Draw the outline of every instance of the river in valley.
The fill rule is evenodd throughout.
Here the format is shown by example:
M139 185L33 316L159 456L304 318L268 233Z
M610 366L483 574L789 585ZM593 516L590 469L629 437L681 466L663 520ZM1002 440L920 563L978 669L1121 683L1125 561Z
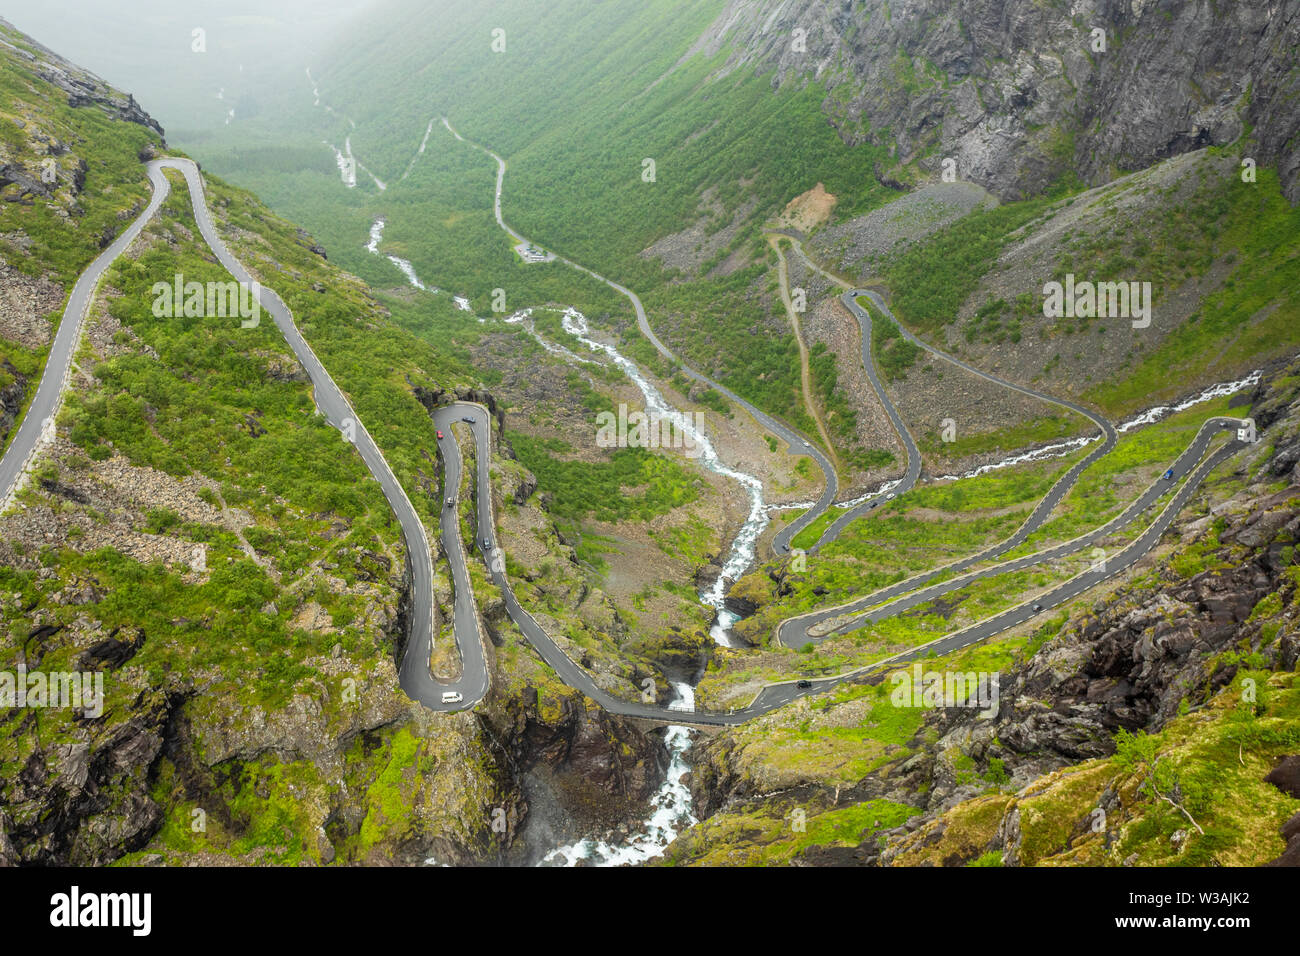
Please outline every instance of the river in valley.
M540 861L542 866L617 866L644 863L662 854L669 844L683 831L698 821L692 810L691 795L684 778L691 768L685 759L692 742L691 732L687 727L673 725L666 728L665 741L670 759L665 781L651 799L649 815L628 838L614 843L588 838L552 850ZM688 682L673 681L674 698L669 705L670 709L686 712L694 710L694 689Z
M736 647L731 628L738 618L725 604L726 590L754 564L757 544L775 512L806 508L812 504L769 507L764 500L762 480L725 464L695 416L672 406L638 366L613 346L594 337L585 315L569 307L562 312L562 329L592 352L600 354L622 371L643 395L647 417L657 429L661 422L683 437L692 457L696 457L707 470L740 484L749 503L748 515L734 538L717 577L698 597L715 612L710 637L720 646ZM650 800L650 813L626 838L613 842L587 837L552 850L542 858L541 865L575 866L580 865L613 866L643 863L660 855L683 830L697 822L692 810L690 792L684 779L689 769L687 758L693 742L690 728L671 724L664 735L670 761L664 782ZM1096 439L1087 436L1019 454L958 475L943 476L942 481L968 478L1024 462L1064 455ZM1153 409L1129 420L1118 431L1155 421L1164 416L1253 383L1249 379L1213 387L1185 402ZM522 325L547 351L569 361L590 362L559 343L550 342L537 333L530 308L506 317L505 322ZM673 680L670 709L685 712L694 711L694 684L685 680ZM409 261L390 255L386 256L417 289L433 292L441 291L422 284ZM372 227L367 250L378 256L385 221L380 217ZM525 241L506 226L499 213L504 161L492 153L499 166L496 201L498 223L518 240ZM837 506L851 507L898 484L889 481L878 490ZM469 311L469 302L457 296L456 306ZM462 138L444 121L457 140Z

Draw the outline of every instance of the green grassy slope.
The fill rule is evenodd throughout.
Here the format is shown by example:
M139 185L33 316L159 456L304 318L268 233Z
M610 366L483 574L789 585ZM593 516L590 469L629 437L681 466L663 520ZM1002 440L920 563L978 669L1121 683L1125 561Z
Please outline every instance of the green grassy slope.
M65 297L75 279L129 215L148 201L148 183L140 174L139 152L161 138L143 125L114 120L96 104L69 107L67 94L38 78L35 65L19 51L31 52L21 34L0 26L0 37L12 46L0 45L0 167L11 167L37 183L46 194L30 193L17 181L0 187L0 262L20 274L62 287ZM45 361L46 346L9 340L0 330L0 389L15 385L26 403ZM63 312L62 304L40 317L49 320L51 339Z
M787 200L821 181L840 198L841 210L870 207L886 194L872 176L881 151L846 147L820 113L824 93L817 84L773 93L770 79L742 71L711 81L724 56L680 58L721 8L717 2L562 4L541 8L496 3L456 9L436 21L407 1L382 5L314 75L333 114L313 105L308 84L287 90L274 127L249 121L236 145L193 143L213 168L247 185L319 235L336 260L374 283L397 284L403 280L390 263L363 250L374 218L386 217L383 251L410 259L424 282L469 296L479 311L487 313L493 289L505 289L507 309L559 301L618 324L629 320L626 302L559 264L523 267L491 218L494 164L435 123L425 153L412 163L430 120L445 114L462 133L508 158L504 214L523 233L609 275L641 293L673 347L741 393L802 426L795 343L783 333L779 306L754 298L764 263L721 277L669 286L674 273L638 255L647 245L695 220L706 189L715 203L706 231L715 232L739 217L740 230L703 266L705 272L734 252L759 258L758 227ZM344 190L322 139L341 147L347 136L358 159L389 187L381 192L363 171L354 190ZM506 23L506 52L493 53L491 30ZM654 183L642 179L645 158L656 162Z

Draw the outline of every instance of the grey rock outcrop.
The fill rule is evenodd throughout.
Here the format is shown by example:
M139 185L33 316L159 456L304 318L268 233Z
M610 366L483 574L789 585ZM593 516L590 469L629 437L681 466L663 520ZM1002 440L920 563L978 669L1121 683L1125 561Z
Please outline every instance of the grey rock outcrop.
M97 107L113 118L142 125L154 131L161 137L165 136L163 128L135 101L133 96L114 89L93 73L76 66L28 37L22 36L23 43L35 53L15 47L17 52L32 63L32 68L37 75L66 93L70 107ZM14 33L19 32L7 21L0 17L0 26Z
M977 183L1008 199L1033 194L1072 171L1092 185L1204 146L1230 143L1250 127L1260 163L1277 163L1288 199L1300 202L1300 69L1295 52L1300 43L1300 0L1224 4L1206 0L1082 0L1071 4L1021 0L895 0L889 3L812 0L732 0L694 48L709 55L731 50L724 70L774 71L776 84L800 84L815 78L835 92L824 107L846 142L860 142L874 135L898 151L895 158L937 172L944 158L956 159L958 179ZM1104 31L1105 49L1099 52L1095 30Z

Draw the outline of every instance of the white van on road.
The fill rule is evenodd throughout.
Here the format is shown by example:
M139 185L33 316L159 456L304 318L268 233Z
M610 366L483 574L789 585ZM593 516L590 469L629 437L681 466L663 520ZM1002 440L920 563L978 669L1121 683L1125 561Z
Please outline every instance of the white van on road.
M441 701L443 704L458 703L462 701L463 697L461 693L453 691L448 692L443 692L441 696Z

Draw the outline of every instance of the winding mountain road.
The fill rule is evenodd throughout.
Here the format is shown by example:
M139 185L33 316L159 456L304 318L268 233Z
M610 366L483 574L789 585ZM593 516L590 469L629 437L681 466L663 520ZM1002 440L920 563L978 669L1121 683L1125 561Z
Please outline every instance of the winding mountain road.
M907 450L908 466L902 482L889 492L895 496L913 488L919 474L920 462L916 446L879 380L871 346L872 322L870 314L857 300L863 296L898 328L903 338L940 359L986 381L1074 412L1092 422L1100 431L1103 441L1061 476L1013 535L961 560L937 567L847 604L818 610L783 621L777 628L777 640L788 647L820 642L830 632L858 629L890 613L899 613L986 575L962 576L965 571L1015 549L1041 527L1087 469L1111 452L1119 441L1116 429L1107 419L1085 406L1001 378L973 366L921 340L898 321L878 291L861 288L849 288L840 295L841 301L860 325L863 367ZM838 537L848 525L880 504L879 493L835 519L808 551L812 554ZM1113 521L1094 532L1084 546L1131 520L1163 493L1164 488L1157 483ZM836 285L844 287L847 283L818 266L805 252L799 234L783 232L808 266ZM1186 458L1197 449L1195 441L1174 466L1175 478L1186 468ZM851 615L854 622L827 629L826 624ZM1043 561L1062 556L1061 546L1044 553ZM952 576L942 585L920 590L940 576ZM1010 572L1028 566L1023 559L1003 568ZM1235 420L1223 419L1220 428L1237 427ZM901 602L897 599L911 591L917 592ZM1205 452L1203 442L1195 458ZM871 614L861 613L876 606Z
M311 380L316 406L326 419L346 436L353 435L352 442L378 484L399 522L408 551L408 564L412 579L412 617L407 644L399 669L399 685L413 699L434 710L466 709L487 694L489 679L486 658L467 576L456 585L456 632L462 663L462 678L445 683L435 680L429 671L436 617L432 590L433 558L422 520L383 455L351 405L299 331L288 307L274 291L260 286L260 303L272 318ZM202 178L196 165L188 160L167 159L149 164L181 170L189 188L193 213L203 237L222 265L241 283L255 282L245 266L228 251L216 230L207 208ZM442 702L443 693L460 694L461 700ZM447 540L448 518L444 511L442 518L443 541Z
M1214 437L1222 430L1237 430L1243 422L1230 418L1213 418L1205 422L1192 442L1172 465L1170 479L1160 477L1116 516L1085 534L1069 541L977 571L966 573L970 569L999 556L1024 542L1043 521L1030 528L1028 521L1011 537L982 551L946 565L928 570L846 604L822 609L785 620L776 628L779 642L791 648L818 642L831 633L841 633L866 627L871 623L900 613L994 575L1014 572L1076 553L1097 543L1131 523L1166 494L1201 460ZM1059 481L1048 494L1056 504L1064 497L1063 482ZM926 587L942 574L944 581ZM1042 512L1043 520L1051 512L1053 505Z
M257 283L240 261L231 254L217 232L207 207L202 177L196 164L185 158L152 159L146 167L153 193L147 207L79 277L65 311L33 403L16 437L0 461L0 486L8 493L35 455L40 440L58 409L84 323L87 306L104 272L134 241L171 192L164 170L179 170L185 178L198 230L217 259L236 280L256 289L261 308L269 313L309 377L317 410L352 442L398 518L406 544L413 599L409 638L399 671L399 683L407 695L433 709L460 709L477 703L488 691L488 673L483 646L478 637L477 616L467 578L456 582L456 627L464 673L458 681L442 684L432 678L429 666L434 637L433 566L429 543L419 515L354 409L298 330L291 311L274 291ZM461 700L443 704L442 693L460 694ZM446 542L448 527L444 514L443 538ZM468 640L472 623L475 640Z
M433 558L422 520L359 417L299 331L288 307L273 290L260 286L221 240L208 210L201 174L192 160L169 158L150 161L146 169L154 192L147 207L80 276L71 295L27 417L0 462L0 489L8 497L51 433L91 297L107 267L131 244L170 194L165 169L178 170L185 177L198 230L221 264L240 282L250 284L308 374L318 410L353 443L398 518L407 547L412 594L411 630L399 670L400 687L413 699L436 711L469 708L486 696L489 684L483 629L474 598L455 500L462 480L462 458L453 427L459 421L469 426L475 442L476 549L482 554L492 581L503 593L507 613L559 677L613 713L676 724L735 725L788 703L799 696L823 691L885 665L968 646L1021 623L1128 569L1153 547L1212 469L1245 445L1235 438L1206 458L1211 442L1220 430L1239 427L1239 420L1218 417L1207 422L1173 467L1173 481L1159 480L1117 517L1081 537L1046 550L925 587L938 574L956 574L1022 543L1046 518L1084 468L1115 444L1114 429L1085 409L1000 380L958 362L903 333L923 347L977 375L1080 412L1101 426L1108 440L1055 485L1016 535L981 553L899 583L847 605L815 612L782 623L780 637L787 645L824 624L863 626L984 578L1038 564L1086 548L1137 518L1187 476L1160 513L1133 542L1104 562L1027 601L964 630L837 677L812 681L802 689L794 680L766 686L748 707L730 712L683 712L652 702L629 702L605 691L553 641L515 597L496 538L490 479L491 417L483 406L460 402L435 409L432 420L444 436L438 440L448 500L440 514L440 539L450 567L454 591L453 629L464 671L459 681L439 682L430 672L436 615L432 588ZM625 295L633 303L642 333L689 376L720 391L793 448L816 459L828 478L817 515L831 505L837 485L829 460L791 428L686 366L655 336L637 295L577 263L562 260ZM854 300L865 294L889 317L887 306L870 290L849 290L842 298L862 325L864 366L909 449L908 488L919 475L919 453L875 375L869 314ZM505 162L486 149L498 162L496 215L503 229L524 242L500 217L500 198ZM800 529L792 526L784 544Z
M878 388L881 399L897 427L902 427L897 412L874 376L874 361L870 351L871 317L857 301L857 296L866 296L887 317L896 324L906 338L938 357L988 381L1076 412L1098 425L1104 437L1102 443L1062 475L1011 536L961 560L932 569L902 583L909 589L919 587L941 575L959 573L1018 547L1045 523L1052 512L1069 493L1085 471L1112 451L1118 440L1117 432L1109 421L1083 406L984 373L916 338L899 324L878 294L871 290L853 289L842 294L841 300L862 326L864 366ZM788 646L797 646L817 638L807 632L830 619L859 610L896 595L892 588L889 595L873 594L851 604L810 613L783 622L778 629L778 640ZM879 494L837 518L825 531L810 553L836 539L848 524L879 503ZM890 494L900 494L913 486L919 473L919 453L904 427L900 432L908 448L908 471L899 487Z
M88 307L103 273L132 243L167 196L168 188L160 163L150 163L147 170L153 192L145 209L78 277L65 308L35 393L18 429L0 461L0 507L6 506L40 446L53 437L55 419L60 408L74 353L80 340Z
M1173 480L1160 479L1115 519L1069 542L946 582L873 611L863 623L891 616L973 582L1039 564L1083 550L1125 526L1171 490L1182 475L1187 477L1160 513L1133 542L1098 564L1035 597L970 627L833 678L809 680L803 689L793 680L771 684L761 690L747 707L727 712L678 711L656 703L638 703L619 698L598 687L589 673L567 656L515 597L497 544L490 482L491 418L483 406L460 401L434 410L435 422L449 436L454 423L471 417L478 474L475 483L477 544L493 582L501 590L507 613L530 643L562 679L613 713L677 724L713 726L738 725L809 694L820 693L874 670L936 653L941 655L983 641L1042 613L1127 570L1156 545L1188 500L1213 469L1245 445L1234 438L1206 458L1206 451L1219 431L1240 427L1239 419L1210 418L1175 464ZM450 528L444 523L444 550L453 564L465 561L459 528L453 520ZM909 580L870 596L872 603L888 600L887 590L901 596L915 586ZM449 475L460 474L459 454L453 443L444 450ZM457 634L462 646L478 634ZM468 577L463 567L455 572L457 581Z
M856 301L851 292L846 292L840 298L858 321L860 329L860 348L863 369L879 401L886 412L904 448L907 460L904 476L886 492L879 492L850 509L832 522L807 553L815 553L825 544L836 539L847 525L876 507L884 496L892 498L911 490L920 478L922 463L920 452L911 434L880 380L874 356L871 317Z
M854 288L813 261L802 246L802 235L792 230L777 230L778 234L787 238L808 267L844 290L840 297L841 302L859 324L863 367L879 400L886 411L904 446L908 460L904 476L898 484L890 487L888 494L895 497L911 489L919 478L921 464L919 452L906 426L879 379L872 346L872 318L857 300L864 297L897 327L904 339L938 358L983 380L1074 412L1092 422L1104 438L1101 444L1062 476L1014 536L974 557L976 561L988 559L1015 547L1042 524L1055 506L1070 490L1084 471L1114 448L1118 437L1115 428L1107 419L1087 407L996 376L970 365L918 338L897 319L879 293L872 289ZM836 518L807 552L813 553L837 538L849 524L875 508L884 496L883 492L872 496Z
M590 676L567 657L517 601L502 568L492 570L492 578L506 596L507 611L523 633L567 683L583 690L611 711L638 716L673 716L675 723L738 723L782 705L803 694L819 692L868 670L936 651L941 653L975 643L1018 624L1129 568L1153 547L1209 472L1243 445L1234 440L1196 468L1217 432L1243 424L1234 418L1208 420L1173 466L1170 478L1157 481L1115 518L1072 541L968 574L964 573L1019 546L1041 527L1087 469L1114 448L1119 437L1110 422L1088 408L991 375L937 349L914 336L894 316L876 291L849 287L840 299L860 325L863 368L905 447L908 459L904 477L887 492L890 499L911 489L921 477L920 451L878 377L872 345L872 319L856 299L863 295L915 345L980 378L1080 414L1098 427L1104 441L1058 480L1013 535L967 558L926 572L847 604L791 618L778 626L778 640L790 647L821 639L830 631L860 628L982 579L1044 563L1089 548L1133 521L1167 493L1183 475L1189 476L1164 510L1135 541L1112 557L1037 597L957 633L830 680L806 682L812 686L800 689L794 681L771 685L760 692L749 707L723 715L697 712L687 721L680 713L655 706L631 704L596 688ZM830 507L838 487L835 471L827 457L789 427L683 363L654 333L640 299L629 289L549 249L555 258L609 286L632 302L640 330L662 356L680 367L689 377L725 395L797 451L801 447L817 461L826 477L825 490L815 506L777 535L773 545L777 553L788 553L792 539ZM491 438L474 427L479 449L479 537L486 558L490 556L495 541L485 451ZM502 217L501 201L506 163L498 154L461 136L444 117L443 123L453 136L492 157L498 166L493 210L499 226L516 241L544 249L509 226ZM811 551L837 538L849 523L876 506L884 495L883 491L846 512L829 525ZM815 265L802 248L801 235L785 233L808 265L840 287L848 284ZM946 580L924 588L942 575ZM491 429L485 415L482 430Z
M533 647L566 684L579 690L611 713L657 720L669 718L669 722L719 726L738 723L748 717L718 713L696 713L671 709L657 703L637 703L614 696L598 686L588 671L569 658L517 599L505 571L504 555L497 543L490 474L492 418L484 406L467 402L457 402L434 409L434 422L450 441L443 451L448 477L447 488L458 487L449 481L452 474L459 476L462 465L458 446L452 436L453 424L462 422L471 428L475 445L476 476L474 483L476 510L476 549L481 555L493 583L501 590L507 613ZM464 566L465 554L455 508L446 508L443 513L451 518L443 523L443 544L456 581L468 580L468 571ZM471 636L467 633L462 636L459 616L457 622L458 642L463 645ZM473 595L467 595L472 607Z
M787 444L793 454L810 456L824 474L824 489L814 506L778 532L772 546L779 553L789 552L789 541L831 507L838 490L838 479L834 466L826 454L796 430L742 398L729 388L706 377L681 360L657 335L649 323L646 311L639 297L626 287L525 237L507 224L503 217L501 204L506 164L504 159L493 151L462 136L444 116L442 122L455 138L490 156L498 164L494 203L494 214L499 227L519 243L525 243L550 253L559 261L593 278L627 298L633 307L640 332L666 360L680 368L686 377L718 392L751 415L761 426Z

